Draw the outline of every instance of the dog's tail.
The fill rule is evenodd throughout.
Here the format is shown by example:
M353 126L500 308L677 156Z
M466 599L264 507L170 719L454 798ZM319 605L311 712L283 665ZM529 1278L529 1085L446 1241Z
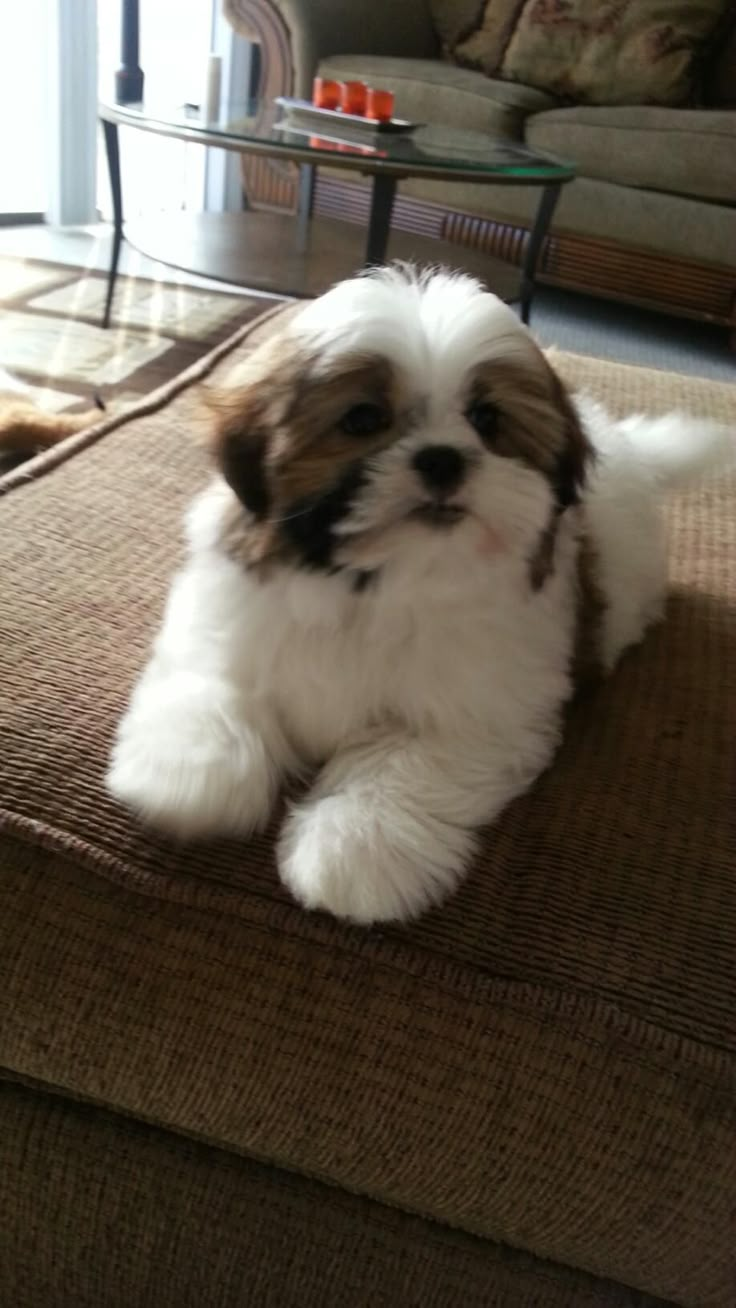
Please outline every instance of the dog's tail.
M700 419L680 413L671 413L661 417L633 416L616 423L617 431L626 437L630 453L664 490L683 488L703 477L718 475L736 467L736 429L705 419Z

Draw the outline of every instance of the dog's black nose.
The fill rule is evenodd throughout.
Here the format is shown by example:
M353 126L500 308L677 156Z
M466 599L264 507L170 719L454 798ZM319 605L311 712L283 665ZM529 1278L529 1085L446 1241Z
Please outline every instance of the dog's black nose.
M434 491L452 492L460 483L465 471L465 460L457 449L444 445L431 445L423 448L416 453L412 461L414 469L419 473L427 487Z

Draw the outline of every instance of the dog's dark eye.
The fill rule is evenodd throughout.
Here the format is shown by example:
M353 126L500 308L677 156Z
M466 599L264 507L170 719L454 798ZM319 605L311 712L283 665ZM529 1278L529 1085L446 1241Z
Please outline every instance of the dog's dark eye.
M388 414L380 405L369 403L362 403L354 406L346 412L340 420L339 427L345 434L353 436L369 436L384 430L389 424Z
M498 414L494 406L487 402L478 402L470 407L466 414L467 419L483 440L488 441L492 440L496 431Z

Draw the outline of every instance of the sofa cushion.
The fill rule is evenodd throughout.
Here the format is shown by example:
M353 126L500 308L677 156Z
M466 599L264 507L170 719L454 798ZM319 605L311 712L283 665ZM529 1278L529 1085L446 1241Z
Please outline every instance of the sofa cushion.
M189 435L201 430L207 408L195 390L179 388L107 434L88 435L75 457L38 460L2 501L0 621L0 1064L22 1079L299 1172L685 1305L731 1308L735 1263L732 1216L736 1169L736 880L733 875L736 672L735 486L727 481L672 502L672 590L667 616L610 680L571 710L567 739L550 771L484 835L472 873L451 901L410 926L364 931L300 909L280 886L273 864L273 831L249 841L219 841L184 849L142 829L104 793L102 778L114 727L155 632L180 545L180 515L209 470ZM562 356L562 375L619 410L684 407L736 422L733 387Z
M570 101L600 104L685 104L693 99L700 59L727 9L729 0L617 0L616 4L589 0L485 0L472 31L466 31L454 47L454 58L464 65L541 88Z
M552 231L614 243L620 247L620 257L629 268L635 253L644 285L651 279L655 284L662 273L653 266L651 255L722 267L729 272L713 274L723 283L723 314L729 316L736 287L736 207L645 188L626 188L611 182L580 176L564 187L553 219ZM539 204L539 188L503 184L443 183L419 179L401 182L400 196L438 206L427 217L433 231L467 234L475 216L509 226L531 226ZM356 190L369 182L352 178L346 183L344 171L333 176ZM331 213L340 213L346 207L343 190L332 202ZM698 285L693 286L693 308L698 306Z
M329 57L320 64L319 71L321 75L341 80L357 78L393 91L396 97L396 112L401 116L417 121L488 132L503 137L521 139L524 119L527 114L554 107L557 102L545 93L525 86L489 79L473 71L434 61L357 55Z
M631 1290L534 1257L273 1166L61 1096L10 1081L0 1071L0 1210L3 1214L3 1256L0 1260L0 1302L4 1308L457 1308L633 1308ZM635 1308L673 1308L659 1299L636 1295ZM95 891L87 876L81 900Z
M626 108L579 107L555 110L534 115L526 124L526 141L534 148L564 155L574 161L581 175L627 186L640 187L736 204L736 111L698 110L670 110L650 107Z

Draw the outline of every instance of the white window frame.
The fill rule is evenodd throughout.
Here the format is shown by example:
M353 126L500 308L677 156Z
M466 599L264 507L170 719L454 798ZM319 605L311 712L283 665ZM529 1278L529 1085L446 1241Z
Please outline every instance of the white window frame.
M224 16L219 0L213 0L211 50L222 58L222 82L221 105L244 100L250 83L252 61L252 44L237 34ZM241 169L241 156L236 152L209 148L207 152L204 204L205 211L218 212L243 210L243 187Z
M47 120L49 125L49 198L46 220L53 225L84 225L96 222L97 162L97 0L48 0L49 91ZM212 0L211 49L223 58L222 103L243 99L249 85L252 45L237 35L222 13L219 0ZM203 185L202 206L207 211L240 210L243 206L240 156L234 152L208 149ZM203 69L207 52L203 51Z
M97 0L47 0L48 65L48 167L49 191L46 221L55 225L82 225L94 222L96 217L97 85Z

